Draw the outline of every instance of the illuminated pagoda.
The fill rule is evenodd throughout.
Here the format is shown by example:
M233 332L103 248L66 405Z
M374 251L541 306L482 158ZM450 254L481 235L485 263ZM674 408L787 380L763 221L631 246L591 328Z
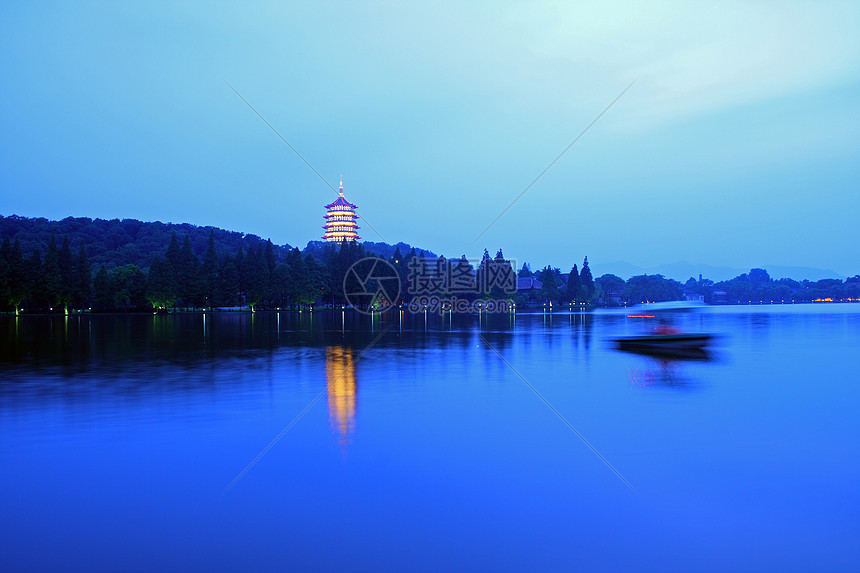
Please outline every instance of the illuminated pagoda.
M342 177L341 175L338 198L333 202L325 206L327 210L325 217L326 223L323 227L325 233L322 238L328 242L355 241L361 238L356 231L360 228L356 223L358 216L355 212L357 206L347 201L344 196Z

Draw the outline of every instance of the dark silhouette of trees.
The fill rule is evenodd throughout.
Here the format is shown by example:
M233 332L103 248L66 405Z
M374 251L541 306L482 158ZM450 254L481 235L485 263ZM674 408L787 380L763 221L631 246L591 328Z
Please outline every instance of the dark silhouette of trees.
M594 300L595 290L594 281L589 266L587 256L585 256L580 276L582 296L583 302L592 303Z
M576 303L582 302L583 300L582 284L579 272L575 263L568 276L568 279L565 287L566 293L566 298L569 302Z
M59 292L55 304L63 308L64 312L68 314L68 306L74 302L75 286L74 268L69 239L65 235L58 257L58 263L60 271L60 275Z
M212 308L215 304L219 293L218 272L218 257L215 245L214 232L210 231L207 250L204 257L200 273L200 285L202 300L205 307Z
M110 311L113 307L113 300L110 276L104 264L102 264L93 281L94 301L94 310L101 312Z
M684 289L680 282L665 278L661 275L642 275L631 277L626 283L623 293L623 298L626 303L631 304L680 300L684 299Z
M299 308L321 304L338 306L347 303L343 295L343 282L348 269L361 258L384 255L400 276L402 288L401 302L410 303L412 296L408 290L410 271L420 267L440 287L432 293L474 301L478 296L499 300L513 297L502 289L495 275L501 269L514 275L500 248L493 258L486 249L476 270L465 256L449 260L424 253L403 243L394 246L372 243L310 243L305 251L273 245L272 241L211 228L132 221L109 221L71 218L56 222L18 217L0 217L0 310L6 312L62 312L91 309L96 312L122 312L229 307L258 309ZM789 302L860 300L860 276L841 280L800 281L771 278L765 269L753 269L728 281L688 280L685 285L658 275L632 277L627 281L610 274L593 280L586 256L580 271L575 264L566 277L550 265L534 274L541 284L540 290L519 294L517 300L540 304L547 301L609 305L681 299L686 295L703 296L708 303ZM519 277L534 276L527 264L523 264ZM79 245L74 256L70 244Z
M518 272L517 276L520 278L527 278L532 277L532 272L530 268L529 264L524 262L521 268Z
M167 310L172 308L176 302L178 297L177 286L177 280L175 268L167 257L163 259L157 257L152 261L147 279L146 298L155 310Z
M199 307L204 305L203 286L201 283L201 278L202 266L199 259L195 256L191 248L190 237L186 235L182 247L179 251L178 256L178 261L176 266L177 278L177 288L179 297L185 307Z
M491 278L489 275L492 264L492 260L487 249L485 248L480 262L477 271L476 277L477 291L480 298L489 299L490 297L490 290Z
M596 289L601 292L601 299L596 302L605 306L617 306L622 302L622 298L626 284L624 280L617 276L612 274L605 274L595 280Z
M42 286L46 300L51 306L56 305L61 291L61 277L59 261L59 250L56 243L56 236L52 234L50 240L41 269L40 277L43 277Z
M75 307L82 309L88 307L92 292L92 277L91 266L87 254L85 244L81 242L78 254L74 264L73 283L74 283L72 300Z
M494 300L513 300L516 295L516 276L511 261L505 259L501 248L499 249L494 257L493 264L491 268L491 277L490 297ZM504 288L507 287L507 292Z
M44 267L39 249L35 249L27 263L27 285L29 289L29 297L32 301L33 306L37 309L43 309L47 307L48 303L48 296L45 281L44 272Z
M145 310L147 303L146 293L147 283L147 277L140 268L133 264L129 264L113 268L110 273L110 284L113 309L125 312Z
M12 247L9 240L5 237L0 248L0 303L7 304L18 314L20 304L30 292L30 282L27 262L24 260L20 244L17 239Z
M540 291L540 295L542 299L548 302L560 302L560 294L559 285L561 282L559 270L548 266L538 273L538 278L542 283Z
M11 253L11 246L8 238L5 238L0 249L0 300L11 303L11 290L10 286L11 280L11 267L10 263Z
M235 306L239 303L240 289L240 281L239 270L235 259L228 254L222 261L219 272L218 277L219 290L215 298L217 306Z
M268 289L268 285L270 281L270 277L264 254L260 245L255 248L251 246L247 255L244 259L242 268L240 270L241 283L244 287L245 295L245 303L253 310L265 300Z

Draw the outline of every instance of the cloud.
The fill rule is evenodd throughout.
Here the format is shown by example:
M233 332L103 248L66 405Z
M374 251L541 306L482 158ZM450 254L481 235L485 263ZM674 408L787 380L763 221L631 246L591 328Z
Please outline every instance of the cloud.
M605 97L605 84L614 83L621 87L636 78L635 105L626 105L622 117L627 124L649 126L795 94L816 91L856 81L860 73L860 5L853 3L757 3L723 2L695 9L687 3L669 2L645 5L635 2L607 2L589 6L572 3L547 2L539 9L532 4L512 10L507 16L511 26L520 26L520 40L531 55L529 66L537 70L551 62L558 83L566 83L585 100L589 100L588 85Z

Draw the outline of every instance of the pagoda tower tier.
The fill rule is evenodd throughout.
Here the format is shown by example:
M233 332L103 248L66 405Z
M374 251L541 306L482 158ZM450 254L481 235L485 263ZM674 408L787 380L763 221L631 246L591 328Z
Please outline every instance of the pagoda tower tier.
M361 238L356 231L360 228L356 222L358 216L355 212L357 206L346 200L344 196L342 177L341 178L338 194L338 198L333 202L325 206L327 212L324 218L326 222L323 228L325 232L322 238L327 242L356 241Z

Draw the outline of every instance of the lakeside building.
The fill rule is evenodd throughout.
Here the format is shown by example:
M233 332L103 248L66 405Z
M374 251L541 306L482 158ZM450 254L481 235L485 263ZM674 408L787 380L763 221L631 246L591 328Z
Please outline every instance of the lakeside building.
M534 277L517 277L517 292L521 294L538 293L542 287L542 282Z
M344 196L342 176L341 177L338 194L338 198L333 202L325 206L327 212L325 216L326 223L322 228L326 231L322 237L326 242L357 241L361 238L356 231L360 228L355 221L359 217L355 212L357 206L346 200Z

